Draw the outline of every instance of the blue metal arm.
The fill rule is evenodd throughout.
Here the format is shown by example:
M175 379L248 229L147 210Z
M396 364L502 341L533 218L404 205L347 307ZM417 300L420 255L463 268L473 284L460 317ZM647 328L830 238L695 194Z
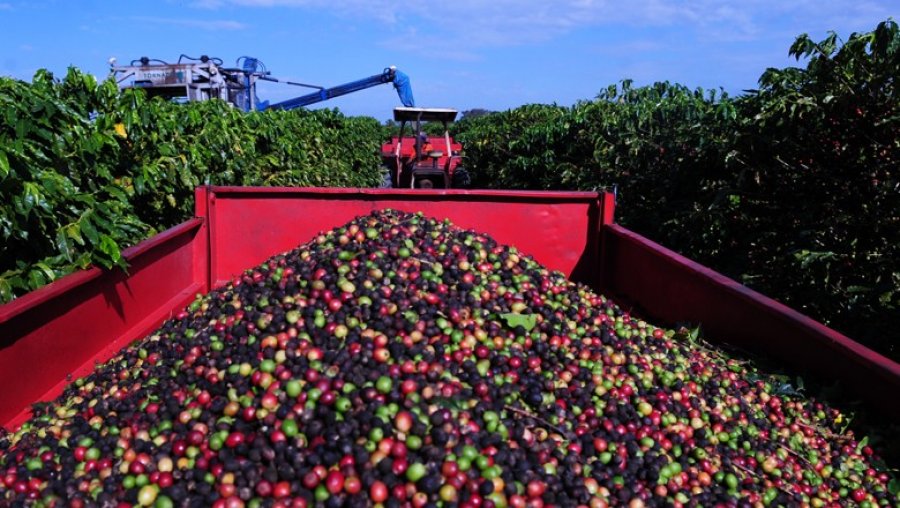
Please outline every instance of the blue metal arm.
M405 73L389 68L382 73L360 80L340 85L330 88L324 88L315 92L274 104L269 105L267 109L277 109L288 110L298 108L376 86L392 82L404 106L411 107L415 105L409 78Z

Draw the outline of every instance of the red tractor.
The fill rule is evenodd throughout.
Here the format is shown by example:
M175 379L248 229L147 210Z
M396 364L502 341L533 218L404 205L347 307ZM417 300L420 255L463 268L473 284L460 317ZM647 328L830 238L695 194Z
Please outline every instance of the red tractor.
M381 155L387 170L382 187L407 188L464 188L470 185L469 175L461 166L462 154L462 145L454 141L449 134L449 124L455 120L458 111L450 109L399 107L394 109L394 120L400 123L399 135L383 145ZM422 129L422 122L441 122L444 128L444 136L427 136ZM412 130L413 136L404 136L408 123Z

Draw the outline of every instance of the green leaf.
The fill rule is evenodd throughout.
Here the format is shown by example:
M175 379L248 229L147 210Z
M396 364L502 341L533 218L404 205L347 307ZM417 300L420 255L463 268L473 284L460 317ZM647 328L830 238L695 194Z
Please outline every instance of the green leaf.
M137 194L143 194L145 189L144 182L144 178L141 173L135 176L133 181L135 190L136 190Z
M892 496L896 496L900 495L900 480L895 478L890 481L888 485L888 489Z
M22 203L23 203L25 212L29 212L35 205L39 205L43 203L43 196L39 186L32 182L27 182L23 184L24 195Z
M64 256L66 260L71 261L72 257L72 248L70 244L70 240L64 227L57 232L56 239L56 247Z
M689 335L689 339L692 343L698 340L701 332L700 326L698 326L690 330Z
M10 171L10 167L8 159L6 154L4 151L0 151L0 182L7 177Z
M84 245L85 243L83 238L81 234L81 226L77 223L66 225L64 229L66 237L70 238L80 245Z
M104 217L104 214L110 215L110 219L117 220L106 208L103 204L97 204L95 213L90 214L93 225L107 231L115 230L114 225L108 219Z
M858 444L856 448L856 453L861 453L863 449L867 446L868 442L868 436L865 436Z
M100 239L100 243L98 247L100 251L107 255L114 265L121 260L121 252L118 245L114 239L107 235L101 235Z
M120 187L116 185L109 185L104 189L108 193L114 198L124 203L128 203L128 196L126 192Z
M55 280L56 276L55 272L47 265L43 262L39 262L34 265L36 268L42 272L47 281L51 281Z
M515 328L519 326L523 327L526 331L530 331L537 325L537 316L532 314L530 315L526 315L514 313L505 313L500 316L506 323L508 327Z
M0 277L0 302L8 302L13 299L14 295L13 287L5 277Z
M41 287L46 284L46 280L42 271L40 270L29 270L28 275L29 289L36 289Z
M97 244L99 241L99 235L96 229L92 223L91 218L94 214L89 214L84 216L80 222L81 230L88 239L92 244Z

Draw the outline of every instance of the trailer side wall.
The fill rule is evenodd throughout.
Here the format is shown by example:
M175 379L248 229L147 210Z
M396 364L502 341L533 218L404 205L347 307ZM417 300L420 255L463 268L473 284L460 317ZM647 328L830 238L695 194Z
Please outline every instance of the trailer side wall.
M104 361L130 342L145 336L197 294L206 292L207 253L205 221L194 218L123 252L129 264L128 272L95 268L66 276L51 284L0 307L0 424L7 428L17 425L30 416L29 407L32 402L50 400L60 394L67 383L90 372L96 361Z
M512 245L549 267L586 283L595 283L598 269L598 226L603 208L601 202L610 203L611 196L580 192L539 193L535 192L440 191L430 192L395 190L323 189L217 187L198 190L197 202L207 201L210 227L210 253L211 287L215 287L276 253L284 252L360 215L387 208L422 213L429 216L449 219L457 226L488 234L501 243Z
M900 404L884 404L884 393L900 393L900 365L810 318L737 282L692 261L618 225L612 224L605 227L602 235L603 257L599 289L622 305L640 315L651 316L663 323L682 323L692 326L700 326L703 336L718 342L724 342L761 355L798 373L812 373L823 381L838 380L852 393L895 418L900 418Z

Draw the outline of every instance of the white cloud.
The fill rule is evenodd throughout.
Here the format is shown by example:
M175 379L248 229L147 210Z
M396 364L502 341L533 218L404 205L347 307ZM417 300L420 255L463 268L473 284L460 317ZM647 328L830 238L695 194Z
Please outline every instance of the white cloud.
M387 0L193 0L194 7L217 9L222 7L279 8L302 8L331 11L340 16L384 25L386 34L382 45L403 48L415 53L423 46L429 46L429 54L439 53L444 57L462 60L477 58L478 50L489 47L509 47L545 42L579 29L613 27L677 27L690 30L696 37L715 42L751 41L771 36L772 25L789 18L797 20L793 25L819 27L832 21L858 18L872 24L890 15L886 6L871 1L833 0L730 0L485 0L457 0L446 6L434 3ZM840 27L846 23L831 24Z
M599 54L616 56L658 52L667 49L671 49L671 45L661 41L637 39L635 40L628 40L612 44L599 45L592 51Z
M176 18L146 17L148 16L136 16L129 18L135 21L180 26L214 31L229 30L242 30L248 27L246 25L237 21L229 20L186 19Z
M196 8L207 9L216 9L222 6L223 2L219 0L195 0L191 5Z

